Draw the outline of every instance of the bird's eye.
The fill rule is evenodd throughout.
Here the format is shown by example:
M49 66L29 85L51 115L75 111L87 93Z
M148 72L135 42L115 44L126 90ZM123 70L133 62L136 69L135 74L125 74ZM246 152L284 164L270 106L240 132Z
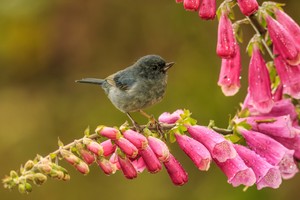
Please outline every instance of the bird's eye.
M153 66L152 67L153 70L157 70L158 68L159 67L155 65Z

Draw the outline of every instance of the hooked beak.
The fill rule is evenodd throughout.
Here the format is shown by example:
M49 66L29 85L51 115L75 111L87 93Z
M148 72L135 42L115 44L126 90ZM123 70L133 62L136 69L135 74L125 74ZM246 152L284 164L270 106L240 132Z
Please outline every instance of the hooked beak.
M165 72L175 64L175 62L168 62L170 63L166 63L165 67L163 68L164 72Z

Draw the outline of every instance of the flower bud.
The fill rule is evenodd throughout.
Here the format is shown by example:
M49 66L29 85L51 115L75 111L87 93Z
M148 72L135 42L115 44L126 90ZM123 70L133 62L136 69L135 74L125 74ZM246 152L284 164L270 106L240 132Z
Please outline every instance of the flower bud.
M255 0L237 0L238 5L241 11L245 16L249 16L257 11L259 7L257 1Z
M115 164L113 164L108 160L104 158L98 158L100 159L96 159L98 160L96 161L98 165L106 175L110 175L115 173L117 169L116 168Z
M95 160L95 159L94 155L90 153L90 152L85 149L84 148L82 144L78 143L79 144L76 144L77 151L78 151L81 157L88 165L92 164Z
M155 154L150 147L150 146L147 145L144 149L140 150L140 154L143 159L144 162L147 168L150 173L156 173L160 171L162 167L160 162L156 156Z
M18 185L18 189L21 194L23 194L28 193L32 191L32 187L31 184L30 184L26 182L25 183L21 183Z
M82 161L81 160L80 158L79 158L69 151L64 149L60 149L60 153L63 158L69 163L72 165L74 165Z
M152 136L149 136L148 139L149 145L157 157L160 161L164 162L168 161L170 154L170 152L166 144L161 140Z
M178 143L180 147L190 158L197 167L199 170L206 171L209 169L211 160L211 156L209 152L204 145L197 141L192 138L188 137L188 136L175 133L176 140Z
M115 141L116 145L129 157L131 158L135 158L137 156L138 152L138 150L130 141L123 137L120 137L119 139Z
M175 185L179 185L179 186L183 185L188 182L188 175L187 173L181 165L179 161L171 154L170 153L169 158L166 162L163 162L164 165L172 181Z
M31 160L29 160L25 163L24 168L26 171L30 170L34 167L35 163Z
M159 116L158 121L160 122L168 124L172 124L177 123L175 122L181 118L181 114L185 113L184 112L183 110L179 109L177 110L171 114L172 113L166 112L163 113Z
M87 138L85 138L84 137L83 142L86 146L88 150L94 153L95 155L100 156L103 154L103 149L101 145L95 141L91 139Z
M111 143L113 142L109 139L108 140L101 142L100 145L102 146L103 150L103 156L109 156L115 152L116 146L116 145Z
M121 137L121 134L119 130L115 128L103 126L98 126L95 131L97 133L102 136L107 137L109 139L116 140Z
M44 174L49 174L51 172L52 168L50 165L51 164L46 164L42 163L37 165L38 170Z
M87 164L84 162L83 161L79 162L79 163L74 165L75 168L81 173L85 175L89 173L89 168Z
M118 161L120 165L120 167L124 175L127 179L133 179L137 177L137 172L133 166L131 162L126 156L123 158L119 155L117 155Z
M123 132L123 136L128 140L135 146L140 150L146 148L146 147L148 144L147 138L143 135L135 131L131 130L127 130Z
M47 178L48 177L41 173L37 173L33 175L35 176L34 177L33 182L37 185L41 185L46 182Z

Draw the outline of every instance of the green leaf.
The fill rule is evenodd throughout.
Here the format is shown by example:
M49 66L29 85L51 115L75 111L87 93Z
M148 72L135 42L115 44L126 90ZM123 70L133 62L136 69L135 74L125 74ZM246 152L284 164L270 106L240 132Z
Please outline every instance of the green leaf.
M169 131L169 139L170 143L172 143L176 142L175 132L173 131Z
M59 147L63 147L64 145L62 141L58 138L58 145Z
M239 135L235 134L231 134L223 136L226 137L224 138L232 142L233 143L238 143L241 139L241 137Z
M267 119L255 120L257 124L258 123L272 123L276 121L276 119L272 118Z
M245 128L246 130L250 130L252 127L250 124L249 125L245 119L244 121L240 122L237 124L236 123L236 127L239 126Z
M88 137L90 134L90 127L88 126L84 131L84 135Z
M49 156L51 160L56 158L57 156L58 155L54 153L50 153Z

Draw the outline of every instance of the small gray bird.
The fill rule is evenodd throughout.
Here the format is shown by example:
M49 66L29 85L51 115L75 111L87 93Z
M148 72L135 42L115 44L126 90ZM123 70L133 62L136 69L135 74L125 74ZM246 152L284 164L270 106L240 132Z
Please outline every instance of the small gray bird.
M101 86L114 106L121 111L127 114L129 118L130 118L134 125L137 125L135 121L132 118L129 113L139 111L144 115L149 118L151 117L141 110L153 105L161 101L165 93L166 88L167 84L167 73L168 69L174 65L174 62L166 63L164 59L157 55L147 55L142 57L135 63L133 65L126 68L111 75L104 79L88 78L81 79L75 82L83 83L96 84Z

